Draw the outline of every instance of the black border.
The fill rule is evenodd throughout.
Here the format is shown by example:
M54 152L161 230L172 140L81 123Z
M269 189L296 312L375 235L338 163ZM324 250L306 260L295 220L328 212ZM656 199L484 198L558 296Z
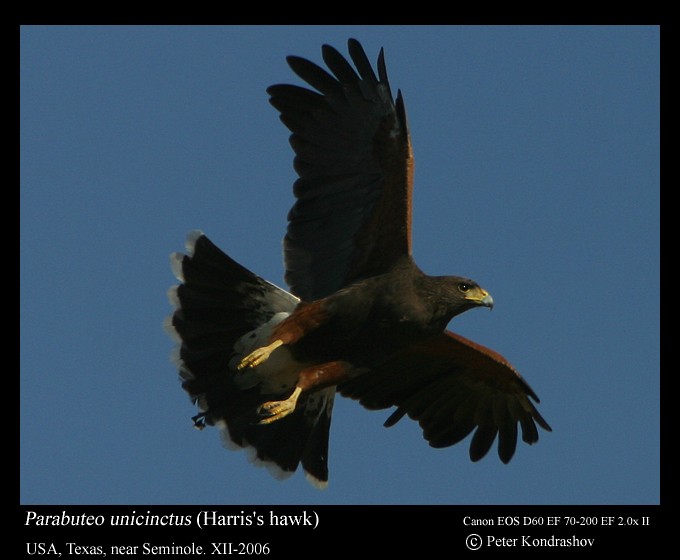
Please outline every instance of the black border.
M655 550L663 538L661 506L290 506L255 506L249 505L207 506L34 506L20 506L17 517L23 535L18 549L22 557L49 557L92 556L83 552L105 552L107 558L134 555L115 553L114 545L139 556L234 556L287 557L294 555L321 557L338 553L357 556L394 554L449 555L481 549L511 552L566 550L609 551L621 548L629 552ZM129 516L138 524L112 525L112 516ZM281 520L298 519L296 524L276 524ZM62 525L62 519L68 519L70 524Z

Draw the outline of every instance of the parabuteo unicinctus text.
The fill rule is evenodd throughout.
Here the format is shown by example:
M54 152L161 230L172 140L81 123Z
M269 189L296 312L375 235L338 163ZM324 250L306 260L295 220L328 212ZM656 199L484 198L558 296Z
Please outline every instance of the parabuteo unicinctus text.
M539 398L502 355L445 329L451 318L471 308L493 305L492 297L473 280L455 276L425 276L411 256L411 204L414 164L403 98L391 93L382 49L375 72L359 42L351 39L348 44L354 67L334 48L324 44L322 54L330 73L306 59L290 56L287 60L293 71L314 89L290 85L273 85L266 91L289 131L298 178L293 187L296 200L290 212L284 241L285 277L290 293L266 281L235 262L198 231L189 234L186 254L174 253L170 261L180 283L168 292L175 309L166 324L178 343L176 360L184 387L201 411L193 419L197 428L215 424L223 430L226 444L251 450L253 461L266 465L278 476L291 475L301 463L310 481L319 488L327 485L329 434L335 392L356 400L369 409L396 408L384 425L390 427L406 415L419 422L426 440L434 447L452 446L473 432L469 455L474 462L485 456L497 436L499 458L507 464L515 453L519 427L526 444L538 441L537 426L551 430L532 402Z

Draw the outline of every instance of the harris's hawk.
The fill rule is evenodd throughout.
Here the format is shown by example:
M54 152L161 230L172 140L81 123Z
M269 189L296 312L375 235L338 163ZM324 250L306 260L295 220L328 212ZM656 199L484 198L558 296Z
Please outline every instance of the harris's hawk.
M445 329L452 317L475 307L492 307L491 295L471 279L454 276L429 277L416 266L411 254L411 204L414 164L402 93L393 98L381 49L375 72L359 42L350 39L348 46L353 66L334 47L323 45L322 54L330 73L306 59L290 56L287 60L293 71L314 89L287 84L268 87L269 100L292 133L289 141L295 153L294 168L299 176L293 187L296 200L290 212L284 241L285 277L290 293L270 283L236 263L199 231L189 233L186 254L174 253L170 260L180 284L168 292L176 309L166 324L179 343L176 358L184 388L201 410L193 419L196 427L218 425L228 446L250 449L252 459L282 477L293 473L300 463L313 484L323 488L328 482L328 440L335 392L357 400L368 409L396 408L384 425L390 427L406 415L419 422L426 440L434 447L452 446L473 432L469 455L474 462L485 456L497 436L499 458L506 464L515 452L519 425L526 444L538 441L537 426L552 430L531 402L539 399L526 382L500 354Z

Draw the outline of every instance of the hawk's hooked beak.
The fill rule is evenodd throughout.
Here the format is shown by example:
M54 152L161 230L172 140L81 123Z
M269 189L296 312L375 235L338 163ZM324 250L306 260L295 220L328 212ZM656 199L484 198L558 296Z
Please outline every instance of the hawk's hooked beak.
M491 296L488 292L484 292L486 295L481 299L480 304L489 308L492 309L494 304L493 298Z
M478 305L487 307L492 309L494 304L493 299L487 291L480 288L478 292L473 295L466 296L466 299L473 302Z

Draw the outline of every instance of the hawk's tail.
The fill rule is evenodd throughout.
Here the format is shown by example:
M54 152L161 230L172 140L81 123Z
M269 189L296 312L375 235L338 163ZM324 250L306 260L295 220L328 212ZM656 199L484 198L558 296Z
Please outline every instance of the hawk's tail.
M329 432L334 390L328 389L300 397L295 411L282 419L265 425L258 424L257 409L265 402L281 396L272 393L270 387L265 395L265 379L254 374L247 380L247 374L237 373L235 367L242 356L267 335L272 326L290 314L299 301L296 297L255 275L226 255L198 230L187 237L187 254L175 253L171 255L172 269L181 284L171 288L168 295L176 310L166 321L166 329L179 344L174 357L179 369L182 385L201 410L193 419L195 426L201 429L206 425L217 425L222 429L225 445L250 450L253 463L266 465L275 476L282 478L292 474L300 462L314 486L325 487L328 477L327 461Z

